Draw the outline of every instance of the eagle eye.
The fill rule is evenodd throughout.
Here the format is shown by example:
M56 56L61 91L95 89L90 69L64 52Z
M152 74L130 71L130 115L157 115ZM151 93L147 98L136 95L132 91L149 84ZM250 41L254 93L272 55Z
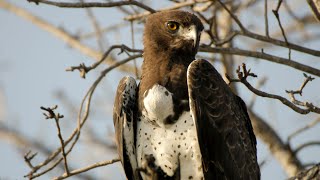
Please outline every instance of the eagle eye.
M173 31L174 31L178 30L179 26L179 24L178 23L173 21L169 21L169 23L168 21L166 25L168 29L168 30Z

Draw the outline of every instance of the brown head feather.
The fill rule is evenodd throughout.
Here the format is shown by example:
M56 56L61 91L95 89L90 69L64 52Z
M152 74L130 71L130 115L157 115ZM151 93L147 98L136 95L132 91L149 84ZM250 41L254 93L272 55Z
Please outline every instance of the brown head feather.
M191 25L196 25L198 32L200 32L203 30L203 26L201 22L197 16L188 12L184 11L175 10L173 11L165 11L152 14L148 17L145 25L144 36L144 46L145 52L153 51L155 50L160 51L158 50L166 51L169 53L173 53L177 51L185 49L185 53L190 53L194 56L197 52L198 43L191 52L190 49L186 49L183 47L188 46L188 42L184 40L178 38L181 38L173 34L167 29L166 24L169 21L173 21L178 23L184 27L188 27ZM178 45L172 46L176 43L180 43ZM177 40L181 40L179 41L177 42Z
M186 76L188 66L195 58L199 45L200 33L203 29L203 26L198 17L188 12L175 10L173 11L165 11L156 13L148 16L145 26L144 35L144 60L142 68L142 77L139 90L139 100L140 108L142 108L142 100L144 92L152 87L156 83L166 87L172 94L173 92L174 99L184 100L188 100L188 96ZM177 34L169 31L166 24L171 21L178 23L181 28L187 28L194 24L197 32L197 41L187 40Z

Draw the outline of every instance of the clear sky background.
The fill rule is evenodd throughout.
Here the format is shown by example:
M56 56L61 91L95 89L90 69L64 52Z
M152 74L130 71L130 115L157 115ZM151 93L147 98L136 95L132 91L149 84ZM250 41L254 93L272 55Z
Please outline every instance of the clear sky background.
M27 21L9 12L0 9L0 80L1 102L0 121L13 129L18 130L27 137L41 142L52 149L59 147L59 141L56 135L56 128L53 121L45 120L39 107L44 106L59 105L58 111L65 116L62 123L64 137L68 136L76 125L77 112L72 112L64 100L72 104L74 108L78 110L81 100L92 83L98 76L100 71L107 66L105 64L100 68L89 74L86 79L81 79L78 72L65 72L66 68L83 62L89 65L96 61L71 48L58 38ZM115 89L120 78L126 74L118 71L114 71L106 76L95 92L92 107L93 112L88 121L88 126L93 127L95 134L103 140L113 133L112 116L112 107ZM268 92L286 96L285 89L298 89L304 79L302 72L285 66L275 64L265 61L251 58L247 59L237 57L236 63L240 65L245 59L247 64L260 78L268 77L267 82L261 89ZM55 25L65 29L71 33L83 33L92 32L93 28L84 9L66 9L43 5L38 6L23 0L11 0L10 2L29 11ZM306 115L299 115L275 100L271 100L258 97L253 110L266 119L271 126L275 129L284 140L289 134L318 117L314 114ZM23 159L23 154L33 149L27 147L18 149L8 141L0 141L0 179L21 179L29 170ZM70 163L79 168L92 163L113 158L117 155L105 148L96 148L85 143L85 136L71 156ZM262 179L285 179L286 175L278 163L272 156L264 145L258 139L258 158L260 162L266 159L266 163L262 168ZM248 28L255 24L254 28L261 32L264 28L263 17L261 12L262 4L257 5L239 17ZM115 9L109 8L107 9L93 9L99 22L104 27L121 22L125 16ZM131 46L130 30L127 25L117 31L105 34L106 44L106 49L113 44L124 44ZM320 82L317 76L305 89L302 99L311 101L316 105L320 106ZM101 178L110 179L117 177L125 179L119 163L95 170L91 172ZM320 126L317 126L307 132L300 135L293 140L292 146L295 147L304 142L314 140L320 140ZM315 146L301 151L298 155L305 163L320 162L320 148ZM313 67L320 69L319 57L310 56L292 51L292 58ZM292 35L289 40L313 49L320 50L320 40L316 39L308 43L298 42L297 35ZM137 30L135 40L135 48L142 48L142 24L136 24ZM287 49L278 48L265 48L265 52L285 57L287 56ZM248 104L253 94L239 84L241 96ZM304 1L294 12L301 16L311 12ZM274 32L278 30L278 25L270 12L269 14L270 30ZM245 46L243 42L246 38L239 38L236 43L237 47L249 49L254 47ZM320 33L318 25L306 27L305 31ZM157 9L171 4L162 2L161 4L150 3L151 7ZM284 24L293 21L285 15L282 20ZM95 40L87 40L86 44L96 47ZM57 92L63 92L65 99L57 98ZM58 175L53 173L39 179L44 179ZM35 161L40 162L44 157L40 155ZM253 79L251 84L255 84L259 80ZM272 0L272 8L277 5ZM110 139L105 141L111 143Z

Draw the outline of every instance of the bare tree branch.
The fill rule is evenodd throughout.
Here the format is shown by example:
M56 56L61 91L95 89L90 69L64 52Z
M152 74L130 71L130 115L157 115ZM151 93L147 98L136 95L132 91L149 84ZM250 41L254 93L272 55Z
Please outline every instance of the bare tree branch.
M38 5L39 4L44 4L51 5L59 7L68 8L86 8L95 7L100 8L115 7L129 5L134 5L146 10L152 13L153 13L157 12L153 9L149 7L144 4L137 1L131 0L132 1L127 1L109 2L80 2L76 3L66 2L58 2L46 0L26 0L29 2L33 2Z
M200 47L201 55L211 60L216 58L215 53L221 53L220 61L228 73L233 70L236 59L233 55L257 58L284 65L320 77L320 72L319 68L314 67L304 61L292 60L291 55L291 49L309 55L320 57L320 50L308 48L296 42L288 42L288 38L293 40L292 33L308 37L307 42L311 41L310 37L317 33L308 33L306 26L315 24L316 20L309 15L299 18L291 11L290 7L285 4L287 11L283 12L293 17L294 23L284 26L280 23L279 10L283 0L279 0L274 13L281 29L274 34L269 35L268 8L268 2L247 0L245 2L200 0L191 1L176 1L168 7L160 9L159 11L183 8L196 13L204 24L209 45ZM91 100L96 89L100 82L108 73L116 68L126 72L134 73L136 67L126 63L142 56L142 50L134 48L134 43L131 48L124 45L112 45L105 53L101 53L83 44L81 39L96 36L100 51L104 50L102 41L103 33L129 24L120 23L113 27L101 28L93 15L92 10L86 9L88 15L95 29L93 33L83 35L79 34L73 35L64 30L53 25L21 8L16 7L4 0L0 0L0 8L7 10L27 20L54 35L82 53L98 61L88 66L83 63L66 69L72 71L76 70L80 71L80 76L84 78L88 72L96 68L105 62L111 66L104 69L90 87L83 98L78 112L77 125L66 139L63 139L59 123L59 116L53 112L54 108L42 108L47 112L46 117L55 119L61 146L52 152L48 148L45 154L49 156L43 161L36 164L35 159L37 153L28 152L24 157L25 162L31 169L26 176L32 179L43 175L56 168L65 168L65 172L55 179L64 179L74 175L91 178L81 174L91 169L107 165L119 161L118 159L96 163L86 167L73 170L67 161L67 157L79 141L81 134L85 133L89 140L100 145L100 147L115 147L101 141L90 129L84 131L83 128L90 114ZM307 130L316 125L320 120L314 121L298 129L288 137L288 142L283 142L277 132L263 119L251 110L254 103L254 97L248 108L256 136L262 140L268 147L272 155L280 164L289 176L294 175L305 168L301 158L297 156L298 152L306 147L320 144L317 140L303 143L294 150L290 146L290 140L298 134ZM102 8L113 7L121 10L133 26L134 20L138 20L157 11L144 4L145 1L120 1L114 2L110 1L100 2L66 2L50 0L27 0L39 4L46 4L52 6L71 8L87 8L95 7ZM297 100L295 94L301 94L307 83L313 80L313 77L305 75L306 78L298 90L287 91L289 98L283 97L258 90L260 85L255 88L247 81L248 76L257 77L244 66L238 70L238 79L229 78L230 82L240 82L256 95L278 100L298 113L305 114L312 112L320 114L320 108L315 106L311 103ZM264 12L259 12L265 23L265 34L261 35L250 29L254 28L244 26L240 20L240 13L254 5L262 5L257 3L264 3ZM289 50L289 59L267 53L262 48L260 52L234 48L237 42L233 39L240 36L274 47L282 47ZM110 56L113 49L119 49L127 54L128 58L117 61L115 57ZM10 137L2 128L0 122L0 137L6 139L12 139L18 143L23 137ZM319 8L316 7L318 0L307 0L318 21ZM131 25L132 39L137 31ZM35 147L34 141L26 144L31 147ZM233 30L235 23L240 30ZM252 48L257 49L255 45L248 43ZM259 6L259 10L263 10L263 6ZM296 28L297 22L300 29ZM128 9L128 5L133 9Z
M245 28L241 22L234 13L233 13L225 6L226 5L219 0L218 1L230 15L234 20L240 28L241 30L242 31L236 33L238 34L262 41L274 44L279 46L286 47L290 49L294 49L294 50L310 54L316 56L320 56L320 51L314 50L290 43L286 40L285 42L278 40L265 36L259 35L255 33L251 32L247 29Z
M118 158L114 159L101 162L95 163L86 167L71 171L69 174L65 173L61 176L54 178L54 180L59 180L63 179L79 174L90 170L93 169L100 167L109 165L119 161L121 160Z
M102 33L100 25L97 20L92 10L93 9L87 8L85 10L87 15L89 18L91 22L95 32L97 43L101 52L105 51L104 50L104 40L103 33ZM85 0L81 0L82 4L84 1Z
M96 60L100 60L103 55L103 54L100 53L81 43L78 39L64 31L64 30L58 28L50 24L44 20L40 18L35 16L23 9L15 6L5 1L0 1L0 8L2 8L11 12L29 21L43 29L54 35L72 47L78 50L82 53ZM134 67L126 65L119 67L119 71L120 70L128 72L134 72ZM116 61L111 58L108 58L105 62L110 65Z
M276 99L283 103L285 105L289 107L293 110L301 114L307 114L311 112L312 112L320 114L320 108L313 106L312 103L309 103L307 102L303 104L297 104L300 106L305 106L305 108L301 108L297 106L294 102L291 102L285 98L281 96L267 93L254 88L247 80L247 79L249 76L253 77L257 77L255 74L250 72L250 70L247 70L245 64L242 64L242 71L239 65L238 70L237 68L238 79L234 79L230 78L227 74L227 78L228 78L230 82L240 82L244 84L248 89L257 95L263 97L271 98L272 99Z
M100 60L92 65L88 67L83 64L85 63L82 63L78 66L72 66L66 69L66 71L70 71L79 70L81 78L85 78L86 74L93 69L95 69L97 67L108 57L112 50L116 49L120 49L121 51L118 55L124 52L138 52L142 53L144 51L136 49L132 49L128 47L125 45L113 45L105 52Z
M319 22L320 20L320 1L316 0L307 0L308 3L315 17Z
M316 180L320 178L320 163L317 164L309 169L304 171L299 172L295 177L288 178L290 179L287 180Z
M198 0L194 1L190 1L192 2L187 1L183 2L180 2L168 7L161 9L157 10L159 11L172 10L178 9L180 8L194 5L198 3L204 3L210 1L208 0ZM128 16L123 19L130 21L139 19L144 17L150 14L150 11L145 11L147 12L141 12L143 13Z
M302 127L297 130L290 135L288 136L287 141L290 142L292 138L305 131L315 126L319 123L320 123L320 118L318 118L316 119L310 123L305 126Z
M293 152L289 145L285 144L278 135L276 131L270 126L259 116L255 113L251 111L249 111L255 135L265 143L268 147L270 151L273 155L279 162L282 167L285 171L290 177L296 175L299 171L304 170L300 161Z
M249 57L253 57L270 61L276 63L288 66L317 76L320 77L320 70L316 68L314 68L310 66L305 65L296 61L271 55L264 52L261 52L249 51L236 48L230 48L212 47L203 46L199 48L199 51L204 52L220 53L231 54L236 55Z
M272 11L276 18L278 22L278 24L280 28L285 41L287 45L287 47L289 43L285 32L281 23L280 19L279 10L282 3L282 0L278 0L278 4L276 10L272 10ZM289 61L291 58L291 50L289 47Z
M108 72L136 58L142 57L142 54L136 54L138 55L131 56L123 60L116 63L102 71L100 76L96 80L89 89L87 93L84 97L80 106L78 118L78 125L67 139L65 142L65 146L69 144L71 142L70 148L66 151L66 155L68 155L72 150L78 140L80 136L80 131L83 126L85 123L89 115L90 109L91 99L93 94L95 90L98 85ZM61 147L54 152L44 161L35 166L33 170L27 175L26 176L32 179L36 177L38 177L46 173L51 170L59 164L63 159L63 158L58 159L54 164L45 170L37 174L35 174L39 169L45 166L55 158L61 151ZM85 104L85 108L83 112L83 110L84 106Z
M320 148L320 141L309 141L311 142L307 142L300 145L294 150L295 155L296 154L303 149L310 146L318 145Z
M64 117L64 116L54 112L58 107L56 104L55 106L50 108L50 107L47 108L43 107L39 107L43 110L47 112L47 115L45 112L44 114L47 120L48 119L54 119L56 124L57 129L62 151L61 150L64 161L65 173L68 174L69 174L69 170L68 166L66 153L65 150L65 144L63 139L59 122L60 119Z

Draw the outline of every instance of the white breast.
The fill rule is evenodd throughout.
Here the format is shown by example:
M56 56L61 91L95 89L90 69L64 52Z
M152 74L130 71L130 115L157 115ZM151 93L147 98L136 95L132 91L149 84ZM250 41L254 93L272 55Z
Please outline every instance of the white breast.
M155 85L149 91L144 100L144 105L145 107L143 115L137 125L137 145L136 143L138 167L141 167L143 163L143 158L147 155L152 154L156 159L155 163L169 176L173 176L179 166L180 166L180 175L181 179L203 179L203 174L201 156L196 130L193 119L189 111L184 111L175 124L165 125L163 123L164 119L169 115L173 115L173 109L172 94L165 88L159 85ZM141 173L143 178L145 176Z
M163 122L167 117L172 115L174 114L173 107L172 93L171 93L164 87L160 85L156 84L150 89L146 92L145 93L143 102L144 104L144 111L142 112L144 116L147 116L150 121L154 121L158 123L159 126L163 126Z

